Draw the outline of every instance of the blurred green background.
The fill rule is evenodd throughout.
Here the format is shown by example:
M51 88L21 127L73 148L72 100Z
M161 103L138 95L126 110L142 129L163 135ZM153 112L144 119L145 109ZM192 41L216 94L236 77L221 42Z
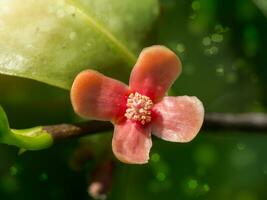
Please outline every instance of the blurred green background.
M265 112L267 107L267 1L262 0L161 0L161 16L153 33L157 44L163 44L174 50L181 58L183 65L183 73L173 86L173 94L178 95L196 95L204 102L206 112ZM220 132L202 131L193 142L186 144L176 144L154 139L150 163L142 166L126 165L117 161L113 179L112 190L107 199L122 200L172 199L229 200L267 200L267 147L267 135L250 132ZM91 138L82 138L60 143L47 150L32 152L27 152L18 157L18 148L0 145L0 200L26 200L47 199L55 200L64 199L91 199L87 194L88 180L92 171L96 164L94 159L88 161L84 167L78 171L73 169L71 162L74 150L83 143L91 144ZM33 81L19 78L0 75L0 102L9 116L11 127L16 128L25 128L38 125L53 124L73 121L77 119L72 110L68 92L57 88ZM101 148L111 150L111 133L103 136L96 144Z

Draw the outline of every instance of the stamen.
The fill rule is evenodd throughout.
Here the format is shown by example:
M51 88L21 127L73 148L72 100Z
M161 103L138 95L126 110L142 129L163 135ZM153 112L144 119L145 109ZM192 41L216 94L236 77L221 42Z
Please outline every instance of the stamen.
M125 113L125 117L134 121L138 121L143 125L151 121L151 108L153 107L153 103L151 99L149 97L142 95L137 92L133 93L132 93L128 96L127 103L127 108Z

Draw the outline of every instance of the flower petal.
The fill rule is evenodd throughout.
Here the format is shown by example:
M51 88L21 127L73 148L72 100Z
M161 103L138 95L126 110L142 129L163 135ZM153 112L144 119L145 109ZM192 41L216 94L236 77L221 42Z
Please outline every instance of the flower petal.
M196 136L200 129L202 125L204 117L204 110L203 105L199 99L195 97L183 96L178 97L164 97L162 101L156 104L153 108L153 112L156 113L153 122L152 132L157 136L165 140L175 142L188 142L192 140Z
M150 149L152 145L151 134L151 127L149 126L144 127L129 120L126 121L120 124L116 124L115 126L112 144L113 151L116 157L123 162L133 164L143 164L148 162Z
M77 75L72 86L71 91L71 100L75 111L82 116L89 118L100 120L111 120L116 118L120 115L125 112L126 96L128 91L128 87L123 83L113 79L109 78L98 72L93 70L86 70Z
M131 74L130 81L130 88L135 91L148 96L154 101L158 101L162 98L181 72L181 63L178 57L172 51L165 47L161 46L153 46L144 49L141 53L136 64L133 69Z

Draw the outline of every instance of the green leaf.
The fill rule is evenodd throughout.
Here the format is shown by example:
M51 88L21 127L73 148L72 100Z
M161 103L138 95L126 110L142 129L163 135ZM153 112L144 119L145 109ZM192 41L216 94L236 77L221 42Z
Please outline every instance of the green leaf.
M39 150L50 147L53 143L53 140L50 134L43 130L41 126L28 129L19 130L11 129L10 130L9 125L7 117L2 107L0 105L0 143L2 143L15 146L22 148L26 150Z
M265 0L253 0L253 1L257 7L261 10L263 14L267 17L267 1Z
M40 81L63 88L69 89L76 74L84 69L89 68L95 69L115 78L122 78L124 74L128 74L132 66L135 62L137 53L140 51L152 24L155 20L158 14L158 0L64 0L1 0L0 5L0 73L28 78Z

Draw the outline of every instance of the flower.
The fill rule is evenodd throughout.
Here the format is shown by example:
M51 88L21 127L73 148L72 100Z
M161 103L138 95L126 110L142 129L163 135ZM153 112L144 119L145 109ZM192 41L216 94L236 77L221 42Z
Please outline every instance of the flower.
M173 97L165 96L165 94L181 72L181 64L179 59L174 52L163 46L154 46L143 49L131 73L129 86L117 80L105 76L97 71L91 70L86 70L77 75L72 86L71 93L71 100L75 111L80 115L87 118L106 121L111 121L114 125L114 133L112 143L112 148L116 157L123 162L134 164L142 164L148 162L150 149L152 145L151 133L165 140L175 142L189 142L196 136L202 126L204 115L204 109L200 100L195 97L183 96Z

